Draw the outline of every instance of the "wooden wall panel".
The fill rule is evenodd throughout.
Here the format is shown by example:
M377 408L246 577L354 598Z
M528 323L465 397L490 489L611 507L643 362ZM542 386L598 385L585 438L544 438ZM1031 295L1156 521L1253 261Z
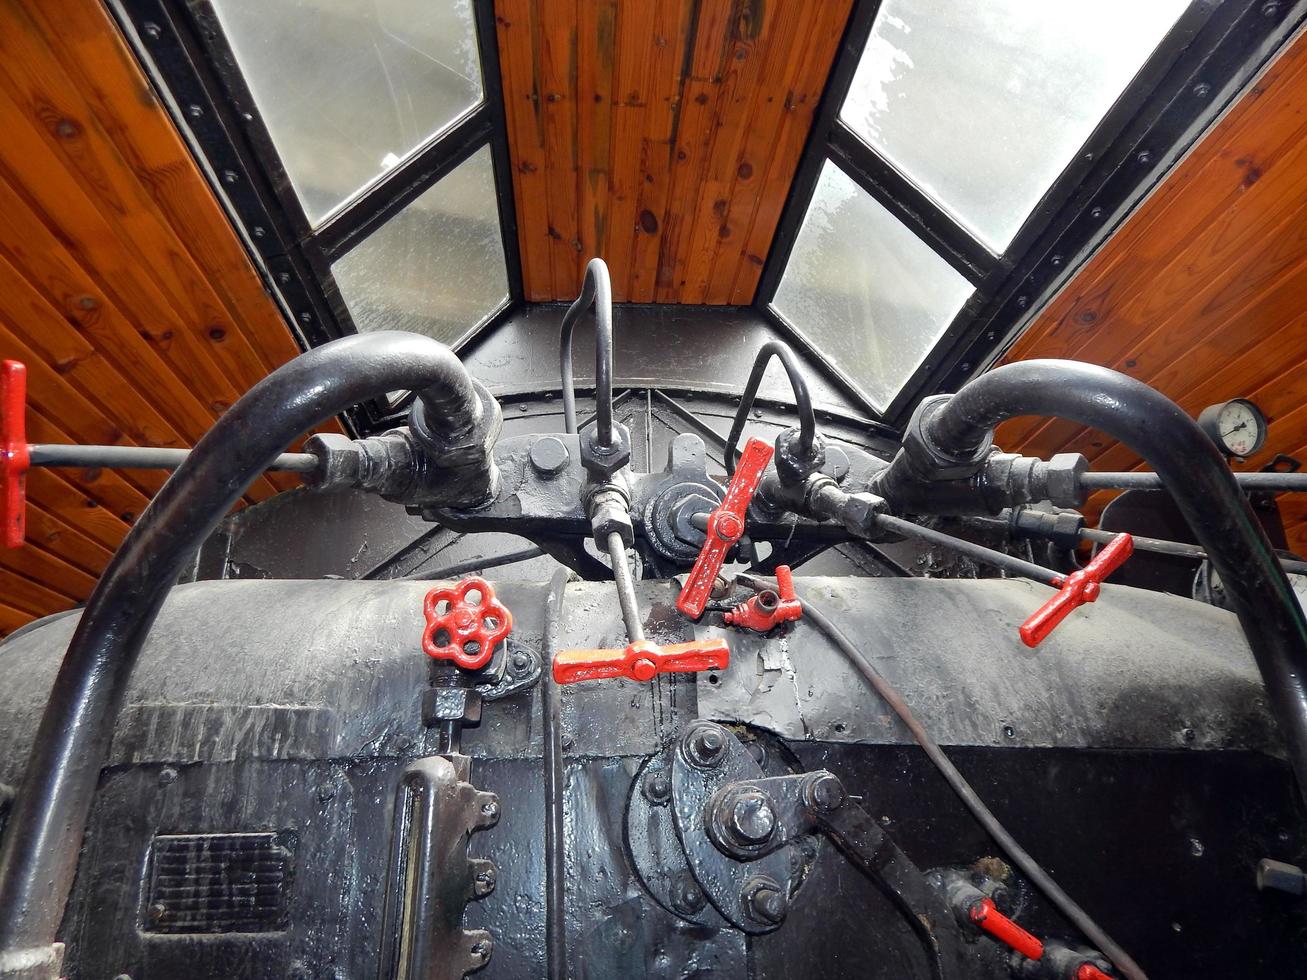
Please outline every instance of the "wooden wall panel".
M1280 451L1307 461L1307 36L1300 35L1088 262L1033 323L1005 357L1009 361L1040 357L1070 357L1111 367L1156 386L1195 416L1205 406L1234 397L1249 397L1265 411L1271 424L1266 448L1236 468L1256 471ZM1020 419L1001 427L998 441L1006 449L1042 455L1063 451L1085 452L1095 470L1146 469L1135 453L1095 432L1067 423ZM1283 497L1291 545L1307 554L1307 500ZM1089 503L1095 515L1110 497L1102 493Z
M617 301L726 304L750 303L851 7L851 0L557 0L496 0L496 14L525 290L530 301L569 300L578 294L585 261L596 255L608 262Z
M28 363L29 441L185 446L193 444L232 401L272 369L297 354L296 343L204 178L103 5L83 0L0 0L0 254L0 356ZM159 472L35 470L29 474L29 543L21 550L0 550L0 633L85 599L111 554L164 478ZM291 475L271 475L254 485L247 500L259 500L298 483Z

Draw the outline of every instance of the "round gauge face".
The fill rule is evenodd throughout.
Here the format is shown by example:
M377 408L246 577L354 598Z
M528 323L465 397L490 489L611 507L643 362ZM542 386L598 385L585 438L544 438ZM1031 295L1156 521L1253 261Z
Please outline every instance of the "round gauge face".
M1221 407L1216 419L1217 433L1220 442L1230 454L1240 457L1250 456L1259 449L1265 437L1265 422L1256 406L1245 400L1236 399L1226 403Z
M1204 561L1196 577L1192 598L1223 608L1227 608L1223 586L1218 575L1208 562ZM1307 614L1307 574L1290 572L1286 575L1298 604L1305 614Z
M1300 606L1306 614L1307 612L1307 574L1289 573L1287 576Z

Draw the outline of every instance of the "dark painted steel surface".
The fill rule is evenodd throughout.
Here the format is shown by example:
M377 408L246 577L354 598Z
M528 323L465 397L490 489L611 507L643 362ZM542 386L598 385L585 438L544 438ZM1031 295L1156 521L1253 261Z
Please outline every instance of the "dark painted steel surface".
M115 555L90 598L50 696L0 848L0 955L14 956L50 947L63 911L98 774L107 753L122 695L140 650L163 601L192 554L247 487L294 438L352 404L396 388L421 389L424 402L450 433L468 431L479 416L481 405L469 375L447 347L412 334L380 333L342 340L307 353L283 366L242 397L201 441L156 496Z

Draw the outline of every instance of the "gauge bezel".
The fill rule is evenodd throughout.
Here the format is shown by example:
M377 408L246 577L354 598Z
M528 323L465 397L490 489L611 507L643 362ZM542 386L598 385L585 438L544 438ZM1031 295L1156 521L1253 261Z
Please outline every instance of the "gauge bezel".
M1223 454L1230 458L1246 459L1260 451L1265 444L1268 432L1268 423L1264 414L1254 402L1245 398L1235 398L1206 407L1198 417L1197 422L1204 432L1218 447ZM1225 409L1232 404L1239 404L1247 407L1252 413L1257 423L1257 436L1253 448L1247 453L1242 455L1234 452L1227 444L1221 434L1220 418Z

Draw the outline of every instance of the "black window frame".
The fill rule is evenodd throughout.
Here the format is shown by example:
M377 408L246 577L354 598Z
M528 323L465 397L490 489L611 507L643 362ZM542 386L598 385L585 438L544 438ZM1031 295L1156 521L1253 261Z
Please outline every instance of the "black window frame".
M900 431L922 397L954 390L990 366L1009 348L1037 312L1229 105L1305 20L1307 3L1276 0L1192 0L1002 252L993 251L890 161L838 118L878 14L882 0L856 0L766 261L754 302L762 314L838 380L845 392L889 427ZM975 290L923 361L883 411L877 409L856 380L827 358L820 347L772 305L824 166L830 161L971 283Z
M462 115L313 226L289 178L210 0L112 0L111 6L140 60L153 72L155 83L225 201L252 254L258 258L269 291L279 301L300 347L305 349L357 332L330 267L384 223L478 151L490 147L509 295L499 307L450 345L459 349L503 321L524 297L498 49L492 0L471 0L482 79L482 102ZM346 422L359 435L383 430L399 419L403 405L378 399L347 412Z

